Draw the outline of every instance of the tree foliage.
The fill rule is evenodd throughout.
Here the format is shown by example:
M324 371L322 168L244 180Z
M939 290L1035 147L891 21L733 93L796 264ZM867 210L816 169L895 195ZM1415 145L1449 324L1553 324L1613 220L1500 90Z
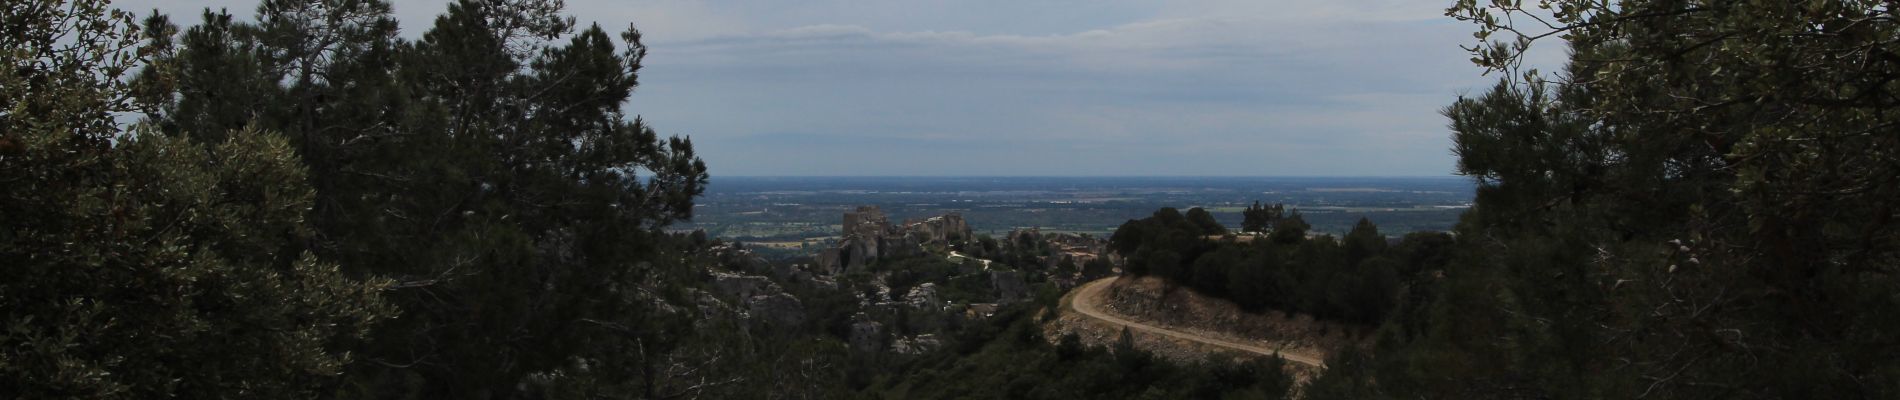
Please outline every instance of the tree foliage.
M1479 40L1508 40L1471 47L1476 63L1507 76L1492 90L1447 107L1461 172L1479 182L1478 202L1458 228L1455 255L1443 279L1400 308L1420 312L1397 321L1372 367L1383 371L1375 381L1383 393L1445 397L1884 398L1897 393L1894 274L1900 242L1894 226L1900 140L1894 129L1900 29L1891 3L1861 1L1545 1L1535 2L1457 1L1447 14L1477 24ZM1572 50L1563 73L1548 76L1518 64L1533 42L1566 39Z
M0 151L0 257L0 315L8 326L0 335L0 396L15 398L309 398L331 389L354 357L348 349L361 344L375 323L394 314L378 294L387 281L347 279L335 264L293 244L313 235L305 217L314 199L305 168L282 135L256 128L220 129L212 141L138 126L127 132L112 117L134 109L129 87L119 78L150 48L140 45L129 14L108 10L101 1L31 1L4 6L7 31L0 39Z
M1 338L7 393L29 397L307 397L318 394L370 397L489 398L556 394L668 396L704 391L672 382L696 363L680 358L706 344L685 339L679 314L651 310L692 276L661 228L688 217L708 178L688 139L666 138L623 110L647 51L631 26L615 38L596 25L578 29L556 0L472 0L455 2L417 41L400 40L390 2L369 0L265 0L250 20L207 10L197 24L180 29L169 16L151 15L141 25L101 1L32 1L5 5L0 164L5 173L0 254L11 260L0 294L10 329ZM142 114L138 129L124 134L113 113Z
M1246 232L1254 232L1259 233L1268 232L1270 228L1274 226L1276 222L1285 216L1285 208L1283 204L1264 205L1257 201L1242 211L1243 219L1242 230Z
M252 124L285 132L311 170L315 186L314 235L296 244L344 266L352 275L395 279L388 297L404 315L376 331L377 341L359 351L368 362L354 364L350 390L378 397L512 397L531 380L551 385L577 362L629 374L615 379L646 382L634 392L656 396L657 366L644 364L612 369L630 354L663 354L673 343L664 333L684 328L646 311L644 288L664 276L660 228L691 215L693 198L703 190L707 173L685 138L661 138L646 123L623 112L646 52L639 32L629 27L616 40L597 25L579 29L554 0L469 0L452 3L415 42L399 39L388 2L352 0L271 0L260 3L253 23L208 10L198 25L179 30L163 15L146 21L158 49L136 83L152 123L173 136L223 131L233 124Z
M1156 276L1207 295L1226 298L1251 311L1275 310L1310 314L1322 318L1378 325L1396 304L1403 282L1401 258L1444 260L1446 248L1419 243L1401 242L1408 255L1388 249L1387 240L1370 221L1362 220L1342 242L1326 235L1307 241L1297 211L1276 221L1287 232L1298 232L1297 240L1279 241L1263 240L1244 242L1211 239L1202 234L1214 230L1189 222L1171 209L1162 209L1149 218L1132 220L1118 228L1110 240L1115 250L1127 256L1127 272L1137 276ZM1436 236L1414 235L1422 241Z

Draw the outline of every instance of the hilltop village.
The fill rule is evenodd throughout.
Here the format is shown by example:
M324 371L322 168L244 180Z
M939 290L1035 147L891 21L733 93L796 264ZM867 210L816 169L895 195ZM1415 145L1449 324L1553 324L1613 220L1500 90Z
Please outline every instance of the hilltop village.
M1049 300L1077 284L1113 274L1120 257L1110 252L1106 239L1066 233L1043 233L1036 229L1017 229L1000 239L972 234L971 224L956 212L895 223L876 206L864 206L843 214L840 239L808 258L775 263L750 252L742 243L716 243L710 247L718 259L711 273L713 296L702 299L702 310L735 309L745 319L779 328L801 328L811 324L846 339L852 351L921 354L942 345L941 335L969 322L985 319L1007 305L1039 299ZM844 293L851 297L847 307L813 307L811 297L828 297L823 293Z

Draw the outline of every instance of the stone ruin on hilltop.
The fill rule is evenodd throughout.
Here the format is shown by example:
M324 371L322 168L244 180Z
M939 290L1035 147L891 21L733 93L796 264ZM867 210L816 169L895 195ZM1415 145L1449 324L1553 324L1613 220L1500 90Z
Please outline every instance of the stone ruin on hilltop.
M892 225L886 215L876 206L860 206L855 211L844 213L841 238L836 245L821 252L816 261L818 271L825 274L836 274L865 267L879 258L910 256L921 254L925 245L947 245L973 238L972 229L958 213L948 213L944 215L917 220L909 220L898 226Z

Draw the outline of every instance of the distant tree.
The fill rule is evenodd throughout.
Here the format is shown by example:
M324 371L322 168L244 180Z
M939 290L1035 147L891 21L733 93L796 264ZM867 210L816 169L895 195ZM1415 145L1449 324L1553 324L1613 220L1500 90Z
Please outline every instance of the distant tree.
M1187 282L1192 270L1184 263L1192 259L1186 259L1174 250L1162 248L1151 250L1146 249L1142 252L1138 252L1138 258L1145 267L1149 274L1161 277L1173 284L1181 284Z
M1350 265L1355 265L1361 261L1384 253L1388 245L1386 237L1379 232L1376 226L1368 219L1362 217L1342 240L1346 254L1346 262Z
M1285 311L1294 311L1286 307L1291 303L1292 292L1289 287L1302 283L1295 281L1289 272L1278 247L1254 247L1257 255L1239 264L1228 266L1226 282L1231 299L1244 309L1251 311L1262 311L1269 308L1279 308Z
M1278 220L1270 241L1237 242L1208 240L1199 227L1162 209L1150 217L1125 223L1110 240L1117 249L1134 248L1127 256L1126 270L1130 275L1159 277L1174 285L1185 286L1203 294L1229 299L1250 312L1270 309L1309 314L1322 319L1378 326L1398 305L1398 298L1404 282L1399 275L1404 264L1388 252L1387 240L1369 220L1362 220L1343 241L1327 234L1307 239L1304 233L1308 227L1297 211ZM1443 258L1444 249L1428 250L1435 254L1421 254L1423 244L1414 244L1411 256Z
M1392 252L1401 262L1400 274L1408 278L1425 271L1442 269L1451 262L1453 249L1457 240L1450 234L1443 232L1413 232L1404 236L1397 247Z
M1399 262L1382 256L1363 260L1355 265L1350 273L1353 278L1347 288L1350 297L1344 307L1349 310L1345 319L1370 325L1376 325L1385 320L1386 316L1396 305L1401 283L1398 274Z
M1263 206L1261 202L1257 201L1243 211L1243 217L1242 230L1248 232L1263 233L1267 232L1284 216L1285 208L1283 204L1274 204L1270 206Z
M1320 235L1310 239L1304 239L1293 245L1287 261L1288 275L1293 283L1285 286L1289 293L1286 305L1290 310L1312 314L1318 318L1338 320L1346 318L1340 306L1351 293L1354 279L1349 265L1345 264L1342 247L1334 236Z
M979 235L978 242L981 245L976 248L972 249L972 255L978 258L990 258L1000 250L1000 246L997 240L988 235Z
M1113 272L1114 265L1107 260L1106 257L1099 257L1089 260L1082 265L1081 273L1084 280L1091 280L1108 276Z
M1186 213L1185 218L1200 229L1200 233L1204 235L1223 235L1227 233L1227 229L1218 223L1211 213L1199 207L1193 207Z
M706 233L703 229L697 229L690 233L688 240L693 245L702 247L711 244ZM801 247L805 244L801 242Z
M1247 255L1245 250L1238 246L1223 246L1213 251L1206 253L1192 261L1192 266L1187 274L1186 284L1203 294L1217 297L1230 298L1229 286L1227 282L1231 274L1230 269L1247 267L1245 259ZM1231 293L1231 295L1240 295L1240 293Z
M1130 219L1117 227L1116 231L1110 236L1109 243L1111 250L1124 255L1132 255L1152 236L1149 232L1151 223L1141 220Z
M1275 221L1272 228L1270 238L1273 242L1283 244L1294 244L1299 243L1305 239L1307 232L1311 227L1297 210L1293 210L1284 217Z

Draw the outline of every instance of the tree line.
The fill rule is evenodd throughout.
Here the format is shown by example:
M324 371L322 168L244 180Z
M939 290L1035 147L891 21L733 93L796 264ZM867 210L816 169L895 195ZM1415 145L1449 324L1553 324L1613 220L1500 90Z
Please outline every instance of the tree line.
M1405 236L1393 246L1371 221L1362 218L1352 231L1340 239L1328 235L1308 236L1308 227L1296 210L1286 211L1285 205L1254 206L1245 213L1247 231L1258 235L1242 240L1232 236L1203 209L1193 207L1184 214L1173 208L1162 208L1146 218L1131 220L1119 227L1109 241L1114 250L1126 256L1125 273L1136 276L1156 276L1206 295L1229 299L1247 311L1275 310L1309 314L1318 318L1377 325L1393 309L1403 286L1425 270L1443 266L1451 237L1442 233L1416 233Z

